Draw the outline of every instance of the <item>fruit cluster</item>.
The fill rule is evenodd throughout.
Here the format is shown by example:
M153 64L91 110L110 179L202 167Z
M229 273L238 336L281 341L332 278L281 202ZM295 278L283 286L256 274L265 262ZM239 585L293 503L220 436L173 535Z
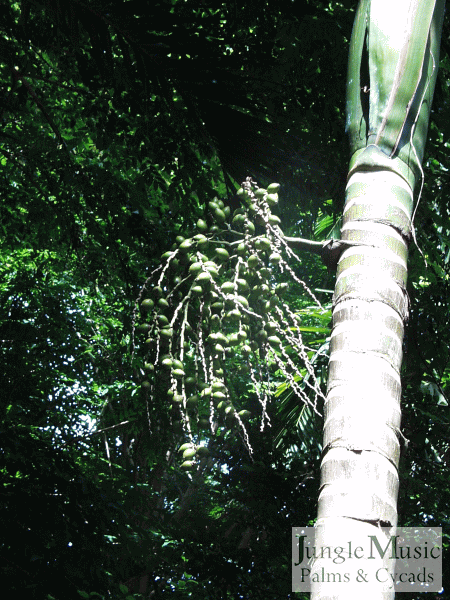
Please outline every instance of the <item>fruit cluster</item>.
M163 254L161 267L157 271L157 279L140 304L143 321L135 329L143 334L147 355L143 368L147 376L141 385L148 397L156 382L165 384L174 432L187 434L190 440L203 429L213 432L222 424L230 429L241 427L246 435L244 423L251 415L247 409L238 409L239 399L235 392L231 373L245 375L264 408L267 402L271 370L287 368L292 381L293 365L285 349L293 343L292 326L296 319L282 299L290 285L280 281L280 273L291 270L283 257L284 247L279 218L270 211L278 200L279 184L270 184L267 189L260 189L249 178L238 192L243 205L232 213L220 199L209 202L207 220L198 219L196 233L190 238L178 237L171 250ZM184 448L182 469L196 469L196 461L205 451L191 441Z

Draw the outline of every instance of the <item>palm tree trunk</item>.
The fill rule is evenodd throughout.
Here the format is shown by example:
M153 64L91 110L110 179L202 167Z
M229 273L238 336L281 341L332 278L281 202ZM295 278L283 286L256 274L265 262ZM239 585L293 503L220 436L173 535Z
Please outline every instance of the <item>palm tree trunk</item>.
M341 235L343 239L362 243L345 249L339 260L335 291L321 470L321 481L315 547L330 546L367 546L368 535L377 535L381 542L381 525L390 528L386 534L394 533L397 522L398 467L401 443L400 375L404 323L408 315L408 300L406 290L408 247L413 235L412 222L415 186L423 179L421 165L437 68L444 2L424 0L361 0L356 16L350 51L347 102L347 127L350 139L351 157ZM387 577L385 585L372 582L362 588L361 571L374 575L378 569L392 569L392 561L375 560L363 563L349 558L340 572L349 572L350 584L325 583L319 574L337 570L330 561L317 559L312 568L319 576L312 589L311 599L394 598L392 583Z

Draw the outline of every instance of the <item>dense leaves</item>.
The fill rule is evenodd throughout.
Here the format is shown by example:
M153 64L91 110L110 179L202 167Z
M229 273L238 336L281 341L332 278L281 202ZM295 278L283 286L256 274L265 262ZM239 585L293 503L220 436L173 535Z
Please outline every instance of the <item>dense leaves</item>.
M197 2L25 1L1 4L0 115L1 255L1 432L2 522L15 524L1 542L3 592L8 595L26 589L31 598L80 598L95 592L105 598L147 597L212 598L287 598L290 594L290 527L307 524L315 517L321 421L301 408L287 381L267 410L273 427L261 435L257 417L246 424L254 455L252 460L240 439L221 429L215 437L203 435L209 453L194 476L181 470L178 449L185 437L172 431L168 397L157 393L149 404L140 389L142 373L131 361L134 309L143 283L178 236L193 231L198 219L210 220L207 205L217 195L235 210L241 205L235 191L248 175L263 185L279 180L283 190L277 210L286 235L312 237L315 228L325 239L336 224L346 167L343 115L347 53L353 15L351 3L292 2L223 3L216 6ZM448 53L444 44L438 95L428 149L424 191L416 218L418 242L428 266L418 252L413 253L410 284L411 314L405 346L405 399L404 434L411 440L403 461L402 524L448 524L448 355L447 290L449 245L447 182L448 160ZM328 304L334 279L316 257L303 254L294 272ZM293 309L303 310L302 325L322 328L317 347L326 352L328 315L310 311L292 294L288 298ZM257 416L261 410L244 374L236 371L234 386L244 406ZM317 363L316 377L326 379L323 359Z

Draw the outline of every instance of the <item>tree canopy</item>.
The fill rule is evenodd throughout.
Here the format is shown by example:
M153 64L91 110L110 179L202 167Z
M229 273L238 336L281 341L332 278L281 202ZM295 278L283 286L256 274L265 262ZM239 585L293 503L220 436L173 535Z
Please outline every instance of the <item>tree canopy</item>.
M278 181L280 202L272 210L286 236L321 240L338 236L347 162L344 114L347 56L354 11L354 2L282 2L235 3L47 0L3 3L0 9L1 219L0 270L3 412L1 428L2 522L16 524L2 539L3 588L10 593L25 589L32 598L128 597L291 598L290 527L312 523L316 513L321 417L301 403L289 379L277 372L266 412L272 425L260 433L261 407L238 363L231 370L236 395L252 416L246 425L253 455L237 433L222 427L201 436L210 453L197 473L183 472L178 450L185 437L173 430L170 403L161 391L149 400L141 389L145 349L138 343L132 356L143 286L179 237L194 235L199 219L211 224L210 202L218 198L233 212L243 206L238 189L248 176L264 187ZM405 341L403 433L409 441L402 461L401 524L443 526L448 537L449 371L447 310L450 246L448 174L449 24L446 18L438 84L425 163L425 185L415 218L418 249L411 255L409 291L411 310ZM327 344L333 274L316 256L304 252L291 265L296 278L306 283L326 310L315 312L303 298L301 285L288 275L292 288L285 301L292 311L303 310L304 340L315 352ZM327 364L324 355L315 364L315 374L324 390Z

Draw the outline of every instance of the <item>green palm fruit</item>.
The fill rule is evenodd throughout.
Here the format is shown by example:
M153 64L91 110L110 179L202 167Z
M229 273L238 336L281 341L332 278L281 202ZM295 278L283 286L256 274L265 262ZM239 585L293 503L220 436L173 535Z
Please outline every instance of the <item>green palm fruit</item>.
M187 442L183 444L182 444L178 450L178 452L183 452L188 449L190 449L194 447L194 444L191 442Z
M239 304L240 304L245 307L243 308L248 308L249 306L248 300L243 296L239 295L238 294L235 298L235 301Z
M211 310L214 312L219 312L221 311L223 307L223 303L221 302L213 302L215 303L211 304Z
M199 285L191 287L191 290L193 294L198 296L203 294L203 290L202 286Z
M249 356L252 352L252 350L250 346L246 344L242 346L241 351L244 356Z
M169 304L165 298L160 298L158 301L158 306L163 309L167 309L169 306Z
M180 369L173 369L172 372L173 377L180 379L184 377L185 375L185 374L184 370Z
M256 340L260 343L267 341L268 335L266 331L262 329L263 330L259 330L256 335Z
M251 412L247 410L242 410L238 412L238 414L242 421L243 420L248 420L251 415Z
M156 286L152 289L152 293L153 293L155 297L161 297L163 293L161 286Z
M168 319L165 315L159 314L157 317L158 324L162 327L169 324L169 320Z
M231 346L236 346L241 342L237 333L233 333L229 335L228 340L228 345Z
M209 208L211 212L213 212L217 209L220 208L219 203L215 201L210 201L208 204L208 208Z
M237 333L239 341L240 342L242 342L246 340L248 336L246 331L242 329Z
M149 312L153 309L154 305L154 301L151 299L145 299L141 304L141 308L143 311L144 312Z
M289 284L286 282L285 282L277 285L276 284L275 290L276 294L277 294L280 296L284 295L288 290L289 288Z
M257 249L266 250L270 249L271 245L271 244L270 240L264 237L260 238L259 238L255 241L255 245Z
M280 225L281 221L279 217L275 215L270 215L269 218L269 224L272 225Z
M237 247L236 250L237 254L241 256L245 254L247 251L247 247L245 243L244 242L240 242Z
M221 324L221 319L219 314L215 313L213 315L212 313L210 320L210 324L213 329L217 329L219 328Z
M204 291L210 290L209 289L211 285L211 275L208 273L202 272L197 276L195 280L196 284L197 284L202 287Z
M185 460L181 465L181 469L185 471L191 471L195 470L196 466L196 465L195 461Z
M151 329L151 325L148 323L142 323L137 326L136 329L138 333L149 333L147 332Z
M235 227L240 228L244 227L245 225L246 218L245 214L235 214L235 215L232 220L232 223Z
M223 248L215 248L215 253L218 258L220 261L225 262L229 260L229 254L227 250Z
M267 340L269 344L273 347L278 347L281 345L281 341L279 337L272 335L274 336L269 336Z
M183 453L183 459L189 460L195 457L196 453L197 453L195 448L191 447L192 448L187 448Z
M267 297L270 293L270 289L268 285L266 284L261 284L263 285L259 286L259 293L261 297Z
M149 381L145 380L146 381L142 381L141 386L141 388L145 391L149 391L151 388L151 383Z
M169 339L172 338L173 334L173 328L169 328L164 328L159 331L161 337L165 339Z
M214 210L213 215L215 219L218 223L222 223L226 221L226 217L227 218L225 213L222 209L218 208Z
M186 404L187 408L196 408L198 404L198 394L197 396L196 394L191 396L187 399Z
M225 384L221 381L214 381L211 387L213 391L222 391L227 388L226 387Z
M225 281L221 286L221 291L225 294L232 294L234 291L234 286L233 282L229 281Z
M236 322L240 320L242 316L240 311L236 308L227 313L226 316L229 320Z
M256 254L252 254L247 260L247 264L249 268L255 268L257 267L259 263L259 259L257 255Z
M267 190L262 188L258 188L254 193L254 194L256 198L262 198L267 194Z
M282 258L280 254L276 252L273 252L269 257L269 261L273 264L278 264L280 263Z
M269 335L273 335L277 330L278 328L277 323L273 321L270 321L266 323L265 328Z
M184 369L184 365L183 364L180 360L174 359L172 359L172 364L173 368L180 369Z
M216 341L224 345L224 346L227 345L227 337L221 332L217 332L215 336Z
M253 234L255 233L255 226L253 222L248 219L247 220L245 225L246 229L246 232L252 235Z
M185 241L185 238L183 236L179 235L178 237L177 235L175 242L179 245Z
M205 220L201 219L198 219L197 224L197 228L201 231L206 231L208 228L208 226Z
M161 364L166 368L172 368L173 364L173 362L171 358L164 358Z
M271 311L272 307L271 301L268 300L264 302L261 307L261 311L265 314L269 313Z
M154 370L154 365L151 363L145 362L143 366L144 371L149 372L153 372Z
M194 246L194 240L190 239L186 239L179 245L179 249L183 254L187 254L190 249Z
M217 406L217 410L220 412L224 413L226 408L229 406L229 402L225 400L221 400L218 404Z
M266 198L267 204L271 207L275 206L278 202L278 194L276 193L269 193Z
M268 186L267 191L270 193L276 193L278 192L280 188L280 184L278 183L272 183Z
M198 261L194 261L189 268L189 272L192 274L197 274L201 272L202 270L202 265L203 263Z
M237 278L236 282L238 289L241 293L247 292L249 291L249 287L248 283L245 279L241 278Z

